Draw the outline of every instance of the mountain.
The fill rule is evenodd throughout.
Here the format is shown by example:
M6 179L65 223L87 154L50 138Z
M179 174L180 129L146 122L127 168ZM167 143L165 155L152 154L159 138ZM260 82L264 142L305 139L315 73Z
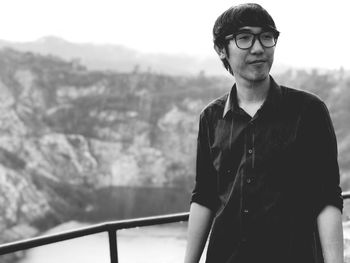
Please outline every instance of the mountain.
M203 75L195 76L171 76L144 72L124 73L90 70L76 62L66 61L54 56L48 56L2 48L0 52L0 227L0 242L7 242L35 235L67 220L83 220L90 221L94 218L105 220L100 214L107 214L109 219L120 218L122 214L135 215L126 211L135 211L141 200L153 200L151 204L143 201L141 211L151 213L188 209L188 195L194 178L194 163L198 113L211 99L222 93L231 85L229 80L224 78L207 78ZM136 189L149 189L134 191L134 195L124 190L127 186ZM112 207L120 207L113 214L108 211ZM169 189L165 191L154 190L159 188ZM108 193L115 198L108 197Z
M86 66L91 70L112 70L120 72L129 72L136 70L175 75L196 75L203 71L212 75L221 75L225 74L218 58L214 55L206 58L199 57L182 54L174 54L174 55L158 53L143 53L120 45L79 43L72 43L61 38L51 36L47 36L32 42L18 42L0 41L0 47L9 47L21 51L28 51L44 55L53 55L69 61L73 60Z

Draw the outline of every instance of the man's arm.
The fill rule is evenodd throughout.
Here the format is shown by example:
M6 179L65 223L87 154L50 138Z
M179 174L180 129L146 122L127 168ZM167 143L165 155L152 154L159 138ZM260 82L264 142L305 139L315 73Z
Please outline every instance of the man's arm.
M196 203L192 203L190 209L190 214L188 228L188 237L186 250L185 257L185 263L198 263L200 259L202 253L210 230L213 217L213 213L210 209L206 207Z
M325 104L317 99L309 102L304 110L304 128L303 133L304 139L303 144L305 147L301 153L305 162L305 172L310 175L312 185L309 189L313 192L314 204L312 207L317 218L317 224L321 245L321 247L325 263L343 263L343 239L341 213L343 206L342 191L340 187L340 177L336 136L329 112Z
M318 229L325 263L343 263L343 236L342 219L340 210L334 206L328 205L322 210L318 216L317 221Z

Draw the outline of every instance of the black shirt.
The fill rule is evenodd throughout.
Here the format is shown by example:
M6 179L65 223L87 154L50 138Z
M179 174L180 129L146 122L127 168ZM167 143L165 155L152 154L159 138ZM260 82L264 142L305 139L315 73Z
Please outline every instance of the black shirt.
M271 77L271 85L265 102L252 118L238 106L235 84L229 93L211 103L201 112L198 138L196 180L191 201L207 207L216 213L210 237L207 254L207 262L211 263L296 262L300 263L323 262L316 222L317 216L326 205L333 205L342 210L343 202L339 185L339 169L337 159L337 148L336 139L329 113L324 103L316 96L305 92L277 85Z

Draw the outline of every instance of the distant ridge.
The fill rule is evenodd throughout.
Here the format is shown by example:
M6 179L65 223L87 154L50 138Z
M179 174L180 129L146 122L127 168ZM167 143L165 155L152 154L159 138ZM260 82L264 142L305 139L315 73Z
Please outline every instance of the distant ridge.
M223 69L220 61L216 58L214 53L212 57L200 57L181 54L147 53L143 53L133 49L121 45L82 43L76 43L70 42L62 38L54 36L45 36L35 41L29 42L13 42L0 40L0 48L9 47L21 51L28 51L44 55L50 54L68 60L77 60L91 70L110 70L122 72L128 72L137 70L142 71L150 71L156 73L161 73L173 75L196 75L204 73L210 75L221 75L228 74Z

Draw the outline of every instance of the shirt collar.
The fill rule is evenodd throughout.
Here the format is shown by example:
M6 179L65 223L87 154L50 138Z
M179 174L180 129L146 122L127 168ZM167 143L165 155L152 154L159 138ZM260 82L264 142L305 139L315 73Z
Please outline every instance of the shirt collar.
M269 109L267 108L275 109L278 105L282 95L281 88L274 80L270 75L270 88L268 92L268 94L261 108L262 109ZM237 99L237 95L236 84L234 84L229 93L226 99L225 105L223 113L223 117L224 119L227 114L230 111L238 113L240 109L238 103Z
M225 105L223 113L223 118L225 118L225 117L229 111L233 111L237 106L238 108L237 97L236 84L234 84L229 93L226 99Z

